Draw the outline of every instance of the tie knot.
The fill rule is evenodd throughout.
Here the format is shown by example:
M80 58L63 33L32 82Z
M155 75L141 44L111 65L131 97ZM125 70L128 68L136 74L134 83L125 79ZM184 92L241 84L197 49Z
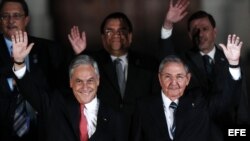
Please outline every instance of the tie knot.
M122 59L117 57L114 61L115 65L116 65L116 69L119 69L116 71L120 72L118 71L122 72L125 70L123 70L124 68L122 61L124 61Z
M83 114L85 107L85 105L83 103L80 107L81 114L82 112Z
M122 59L118 58L117 58L113 61L117 64L122 62Z
M171 102L170 106L168 106L174 110L176 110L177 106L178 105L174 102Z
M203 58L205 62L210 64L211 63L210 60L211 62L211 57L208 55L203 55Z

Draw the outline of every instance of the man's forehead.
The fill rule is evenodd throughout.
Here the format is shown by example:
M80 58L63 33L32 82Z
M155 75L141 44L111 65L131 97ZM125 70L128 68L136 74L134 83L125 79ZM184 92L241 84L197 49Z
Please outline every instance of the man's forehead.
M105 25L105 27L115 25L117 25L123 28L124 27L128 27L128 25L124 22L125 21L119 18L113 18L108 20L107 21Z
M203 17L203 18L196 19L191 22L191 28L194 28L196 26L212 26L208 18L207 17Z
M184 65L182 63L172 62L168 62L170 63L166 63L164 66L163 72L172 72L174 69L174 73L180 73L184 72L185 73L186 72L185 69Z

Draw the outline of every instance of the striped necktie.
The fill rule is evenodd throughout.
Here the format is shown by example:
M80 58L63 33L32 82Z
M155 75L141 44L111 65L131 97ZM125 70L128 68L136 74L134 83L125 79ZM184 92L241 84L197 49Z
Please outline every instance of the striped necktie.
M27 111L26 107L26 103L22 96L22 95L19 94L17 89L15 85L14 88L13 93L17 95L16 109L15 109L13 126L14 132L15 132L17 136L21 137L26 133L28 132L29 128L30 121Z
M170 106L169 106L173 111L173 122L171 128L170 126L170 131L172 135L173 139L175 135L176 124L175 121L175 115L177 107L177 104L175 102L171 102Z

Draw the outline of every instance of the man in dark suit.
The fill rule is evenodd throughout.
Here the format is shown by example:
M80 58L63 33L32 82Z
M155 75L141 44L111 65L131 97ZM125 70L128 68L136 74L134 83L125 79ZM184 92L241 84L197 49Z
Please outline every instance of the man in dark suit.
M241 88L241 82L239 77L233 78L230 71L226 68L221 67L226 75L223 82L224 90L223 92L218 92L214 95L204 95L203 90L199 87L186 89L191 79L191 74L188 67L178 56L170 55L165 58L161 63L159 67L159 71L158 75L162 90L161 94L155 95L145 99L139 102L137 109L135 113L131 135L131 141L151 141L155 140L160 141L169 141L173 140L178 141L189 141L222 140L222 136L224 133L218 130L218 128L214 123L215 121L229 111L236 105L235 100L236 102L239 96L237 91ZM233 37L229 36L227 47L223 46L224 51L230 64L239 63L239 57L242 44L235 36ZM227 124L225 121L220 124ZM175 105L173 110L173 106Z
M96 96L100 80L99 70L96 62L90 57L86 55L80 55L73 60L69 67L69 72L71 92L63 94L59 91L54 91L53 94L47 94L51 91L46 91L39 84L41 79L37 82L37 77L33 77L26 68L25 63L14 63L14 67L13 69L15 74L18 78L17 82L19 89L23 92L23 96L34 106L45 120L46 129L46 140L51 141L59 140L62 141L79 141L77 140L85 141L89 140L98 141L123 141L124 138L122 128L123 130L122 119L119 113L113 110L99 100ZM13 43L13 54L15 62L23 62L25 57L30 51L33 45L34 44L27 45L27 36L25 32L24 35L21 31L12 39Z
M188 51L184 51L180 53L182 57L186 60L189 66L193 76L190 83L189 87L201 86L206 94L213 94L219 91L223 91L224 87L222 82L224 77L223 69L221 67L228 68L228 62L221 48L215 44L216 35L217 35L216 23L213 17L209 14L204 11L198 11L192 14L188 20L188 32L189 36L193 43L194 47ZM237 102L238 104L232 112L230 112L219 119L217 123L220 124L220 121L225 120L229 122L234 121L234 124L229 126L245 125L249 124L248 117L248 96L246 86L246 80L242 79L242 87L241 92L242 94L240 100ZM168 54L173 51L173 46L169 46L169 37L166 41L165 37L171 36L173 25L176 22L167 18L173 16L173 12L168 12L164 21L162 33L162 38L161 42L162 48L162 53ZM235 63L230 66L230 69L234 71L240 68ZM209 63L207 63L211 65L206 65L205 58L209 58ZM241 67L242 75L245 75L243 69L242 65ZM174 11L174 7L170 7L173 9L168 11Z
M17 97L20 92L14 91L16 86L15 85L14 77L12 73L12 67L13 63L12 54L12 45L11 36L18 30L25 31L30 19L29 14L28 6L24 0L2 0L0 4L0 18L1 28L2 34L0 34L0 72L2 77L1 81L0 92L1 90L0 97L0 126L0 140L23 140L27 141L32 140L38 140L38 133L43 136L41 132L39 132L38 129L44 125L40 124L40 118L36 116L39 114L27 103L27 107L31 118L30 122L29 131L22 135L18 136L13 129L14 119L14 115L17 105ZM61 80L60 77L56 77L59 69L62 63L62 54L61 50L58 45L51 41L44 39L29 36L29 41L35 43L33 48L29 55L25 58L25 62L29 71L34 74L43 73L45 77L49 80L46 82L50 85L47 86L54 87L54 84L60 84L55 82Z

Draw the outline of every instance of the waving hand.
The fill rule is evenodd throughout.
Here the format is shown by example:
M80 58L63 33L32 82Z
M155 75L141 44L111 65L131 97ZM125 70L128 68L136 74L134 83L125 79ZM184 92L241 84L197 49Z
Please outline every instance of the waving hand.
M13 48L13 55L14 61L19 62L23 62L25 58L30 52L34 44L35 43L32 43L28 45L28 37L26 32L18 31L16 31L15 35L12 35L11 40L12 38Z
M87 45L86 39L86 35L85 32L82 32L82 33L81 37L80 34L78 26L74 26L71 28L71 32L72 33L68 34L68 38L75 53L75 54L79 54L83 51L84 51Z
M239 63L240 56L241 52L241 48L243 44L242 40L241 42L240 39L240 38L234 34L232 35L228 35L227 45L225 47L225 45L221 43L222 44L219 44L222 48L225 55L230 65L238 65Z

